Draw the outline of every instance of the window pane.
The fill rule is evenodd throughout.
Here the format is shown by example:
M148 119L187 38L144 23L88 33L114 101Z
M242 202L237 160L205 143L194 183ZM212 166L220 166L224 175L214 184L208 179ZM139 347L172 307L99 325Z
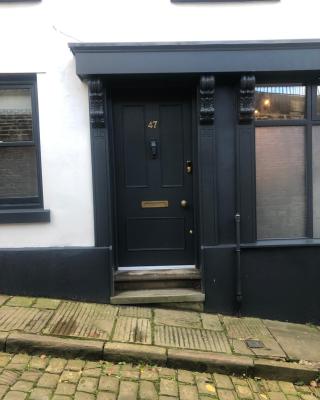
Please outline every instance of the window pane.
M31 197L38 196L37 169L36 152L34 147L2 147L0 150L0 198Z
M312 132L312 165L313 187L313 238L320 238L320 156L319 158L320 152L320 126L314 126Z
M304 127L262 127L256 129L256 191L257 213L257 239L284 238L297 238L306 236L306 199L305 176L305 134Z
M255 118L258 120L262 120L277 119L282 120L303 119L305 115L305 86L292 86L288 85L284 86L270 85L257 85L255 95Z
M31 91L28 89L0 89L0 143L3 142L32 141L32 116L31 95Z
M317 89L317 96L316 109L317 115L320 115L320 86L318 86Z

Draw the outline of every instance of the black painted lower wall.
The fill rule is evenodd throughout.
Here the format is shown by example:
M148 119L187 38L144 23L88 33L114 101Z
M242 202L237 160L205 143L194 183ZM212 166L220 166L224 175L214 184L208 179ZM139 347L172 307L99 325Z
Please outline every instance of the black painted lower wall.
M241 254L243 300L240 312L241 316L252 316L296 322L305 322L320 323L320 292L319 288L320 276L320 247L311 247L266 247L242 249ZM204 276L206 299L205 312L217 312L225 314L233 314L237 312L237 305L235 299L236 265L235 250L234 246L217 246L217 248L204 249Z
M48 297L88 301L105 303L109 302L111 285L110 270L110 249L106 248L99 248L90 247L86 248L45 248L23 249L10 249L0 250L0 291L2 294Z
M320 323L320 247L315 246L301 247L266 247L242 249L241 254L243 300L240 312L241 316L257 316L265 318L294 321ZM103 247L97 248L89 247L87 248L56 248L10 249L0 250L0 292L4 294L47 297L87 301L91 302L108 303L110 298L112 283L110 256L111 252L109 248ZM203 280L206 297L205 311L232 315L238 313L235 298L236 262L234 245L222 245L203 249Z

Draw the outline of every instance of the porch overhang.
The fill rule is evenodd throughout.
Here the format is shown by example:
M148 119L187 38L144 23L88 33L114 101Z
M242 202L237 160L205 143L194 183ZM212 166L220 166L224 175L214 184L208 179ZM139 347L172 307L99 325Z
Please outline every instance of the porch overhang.
M157 74L170 74L215 73L260 72L287 71L306 71L315 72L320 70L320 39L307 40L219 42L180 42L158 43L70 43L69 46L76 58L76 73L82 78L91 75Z

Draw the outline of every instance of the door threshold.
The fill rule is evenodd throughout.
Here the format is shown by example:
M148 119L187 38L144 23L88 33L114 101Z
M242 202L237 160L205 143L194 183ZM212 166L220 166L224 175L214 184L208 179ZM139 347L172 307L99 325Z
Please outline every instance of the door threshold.
M162 270L181 269L194 269L197 267L194 265L166 265L164 266L136 266L120 267L119 266L118 271L135 271Z

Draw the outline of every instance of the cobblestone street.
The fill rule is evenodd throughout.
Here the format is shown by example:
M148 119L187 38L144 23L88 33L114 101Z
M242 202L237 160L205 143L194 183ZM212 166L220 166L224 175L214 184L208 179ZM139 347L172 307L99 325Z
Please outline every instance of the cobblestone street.
M236 377L218 374L210 374L141 365L134 366L130 364L121 363L117 364L103 361L97 362L78 360L68 360L60 358L52 358L44 356L30 356L22 354L12 355L0 352L0 398L6 400L22 400L26 399L35 400L65 400L69 399L82 400L139 400L207 400L211 399L230 400L315 400L320 397L320 389L314 381L312 385L306 385L301 382L297 385L288 382Z

